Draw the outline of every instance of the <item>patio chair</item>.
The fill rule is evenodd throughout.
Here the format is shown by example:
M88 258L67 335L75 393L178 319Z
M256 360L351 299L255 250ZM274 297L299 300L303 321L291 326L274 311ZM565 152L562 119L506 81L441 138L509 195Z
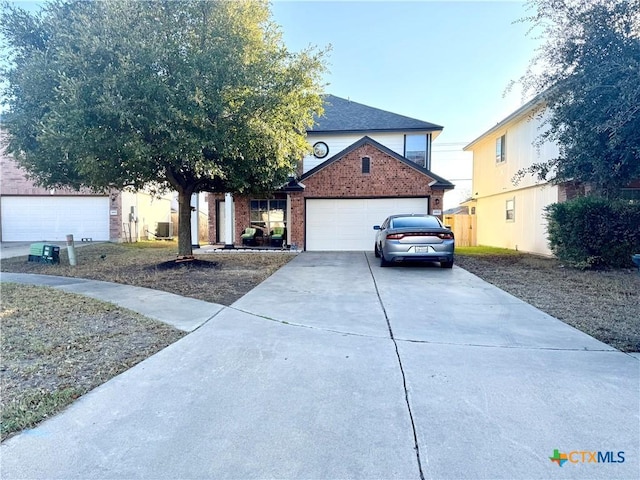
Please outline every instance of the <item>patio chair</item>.
M270 239L271 237L271 246L281 247L283 246L286 230L284 227L275 227L271 232Z
M249 227L245 229L243 233L241 235L242 244L245 245L255 245L256 243L255 237L256 237L257 230L258 229Z

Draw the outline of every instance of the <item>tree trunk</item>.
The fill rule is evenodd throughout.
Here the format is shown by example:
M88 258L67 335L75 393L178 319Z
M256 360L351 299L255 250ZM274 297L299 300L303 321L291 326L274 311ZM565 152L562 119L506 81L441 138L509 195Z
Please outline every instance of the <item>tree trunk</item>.
M191 222L192 211L190 205L192 194L190 190L180 190L178 193L179 213L178 218L179 229L178 234L178 254L180 257L193 255L192 245Z

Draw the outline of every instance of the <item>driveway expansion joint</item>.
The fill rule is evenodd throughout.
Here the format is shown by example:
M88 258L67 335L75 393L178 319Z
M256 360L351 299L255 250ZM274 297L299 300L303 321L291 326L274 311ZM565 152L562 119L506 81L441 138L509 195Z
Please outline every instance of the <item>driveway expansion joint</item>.
M527 350L559 351L578 352L626 353L613 348L605 349L577 348L546 347L542 346L512 345L501 345L481 344L457 342L448 342L424 340L406 339L399 338L396 340L400 342L423 344L470 347L483 348L504 349Z
M352 336L357 337L388 340L389 338L385 336L370 335L339 330L320 327L282 320L259 314L232 306L230 307L225 307L236 311L242 313L250 315L254 317L292 327L303 328L336 334L344 336Z
M207 324L220 314L220 313L231 307L223 306L219 310L208 318L203 321L192 330L187 333L192 333L198 330L202 327Z
M389 318L380 294L379 289L368 258L365 252L364 254L373 283L377 297L388 327L390 338L394 344L395 351L399 366L402 378L405 400L411 424L413 436L414 446L420 479L425 480L420 453L420 448L418 440L417 431L411 406L405 373L398 347L398 343L394 337L393 330L391 326Z

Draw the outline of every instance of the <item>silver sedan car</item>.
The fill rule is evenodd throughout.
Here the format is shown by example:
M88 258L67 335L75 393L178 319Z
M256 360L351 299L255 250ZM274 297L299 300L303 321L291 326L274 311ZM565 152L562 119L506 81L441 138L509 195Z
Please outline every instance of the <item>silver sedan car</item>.
M407 214L403 215L393 215L387 218L382 224L372 227L377 231L374 248L375 256L380 258L382 267L390 266L393 262L410 261L425 261L440 262L441 268L452 268L454 261L454 252L455 242L453 232L442 224L439 218L429 215Z

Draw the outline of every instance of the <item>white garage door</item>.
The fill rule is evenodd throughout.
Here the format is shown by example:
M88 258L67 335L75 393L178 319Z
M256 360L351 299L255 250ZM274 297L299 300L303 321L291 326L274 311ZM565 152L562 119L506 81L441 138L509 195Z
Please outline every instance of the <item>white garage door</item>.
M381 224L387 216L395 214L414 213L428 213L428 198L391 198L389 199L307 199L306 204L306 249L312 251L360 251L373 249L375 234L372 226Z
M74 239L89 238L95 240L109 240L109 205L107 197L77 197L35 196L31 197L23 196L2 196L1 204L2 241L65 241L68 234L74 234Z

